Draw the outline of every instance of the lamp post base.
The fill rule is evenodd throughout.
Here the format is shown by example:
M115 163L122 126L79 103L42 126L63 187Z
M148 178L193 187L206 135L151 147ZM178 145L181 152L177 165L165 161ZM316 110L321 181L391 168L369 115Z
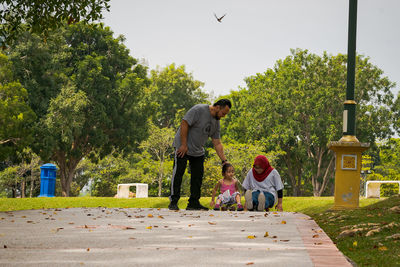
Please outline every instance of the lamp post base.
M334 207L333 205L332 210L350 209L359 208L360 177L362 158L362 152L369 148L369 143L360 143L355 136L343 136L339 141L329 142L328 148L334 151L336 155L335 180Z

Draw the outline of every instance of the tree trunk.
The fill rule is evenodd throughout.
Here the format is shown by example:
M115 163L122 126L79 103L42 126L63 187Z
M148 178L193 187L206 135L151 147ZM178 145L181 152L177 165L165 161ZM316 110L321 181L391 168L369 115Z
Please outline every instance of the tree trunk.
M161 197L162 189L162 181L163 177L162 173L159 174L158 189L158 197Z
M31 177L30 181L31 179L30 186L30 192L29 197L32 198L35 181L34 180L33 169L31 169Z
M330 176L329 174L332 173L332 169L334 164L333 165L335 159L336 158L332 157L328 165L328 166L325 171L323 178L323 182L319 192L319 196L321 196L323 192L326 188L327 187Z
M158 197L161 197L162 189L163 172L163 160L161 160L160 163L159 175L158 182Z
M24 178L21 182L21 198L25 198L26 192L26 182Z
M74 169L69 169L63 174L61 174L60 181L61 179L61 184L62 196L65 197L69 197L70 195L71 184L74 176L75 171L75 167Z
M296 193L297 195L295 196L302 196L301 184L302 178L302 169L300 168L298 168L297 180L296 189Z
M69 197L71 184L75 173L76 168L81 158L69 158L71 159L66 158L63 152L58 152L56 156L56 161L59 168L62 196L65 197Z
M322 185L318 180L318 178L321 177L322 173L322 167L321 167L323 159L323 154L326 152L330 153L328 152L330 151L325 151L318 153L317 173L314 175L312 177L313 193L314 197L320 197L324 191L327 185L329 176L330 173L333 165L332 164L334 160L334 156L333 158L332 156L323 174L322 179Z
M301 192L300 189L300 184L302 183L297 183L296 178L295 172L294 172L292 167L290 163L290 158L286 156L284 158L286 165L288 168L288 174L292 185L293 191L293 196L299 196Z

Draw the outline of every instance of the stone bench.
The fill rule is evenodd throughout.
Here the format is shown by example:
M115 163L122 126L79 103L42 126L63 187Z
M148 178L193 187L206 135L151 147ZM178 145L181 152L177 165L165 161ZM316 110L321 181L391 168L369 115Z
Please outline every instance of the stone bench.
M136 188L136 198L147 198L148 196L148 184L140 183L130 183L126 184L118 184L117 189L117 198L129 198L129 194L130 190L129 190L131 186L135 186Z
M366 193L365 197L368 198L380 198L380 185L383 183L398 183L399 185L399 195L400 193L400 181L367 181L366 184Z

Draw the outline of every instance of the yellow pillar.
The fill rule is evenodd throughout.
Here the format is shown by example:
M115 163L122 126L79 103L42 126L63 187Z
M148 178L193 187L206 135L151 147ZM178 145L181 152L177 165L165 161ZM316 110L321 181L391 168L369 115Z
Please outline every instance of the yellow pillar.
M362 156L362 152L369 148L369 143L360 143L355 136L344 136L338 141L330 142L328 147L336 153L335 183L334 204L333 209L339 210L343 209L359 208L360 175L361 171Z

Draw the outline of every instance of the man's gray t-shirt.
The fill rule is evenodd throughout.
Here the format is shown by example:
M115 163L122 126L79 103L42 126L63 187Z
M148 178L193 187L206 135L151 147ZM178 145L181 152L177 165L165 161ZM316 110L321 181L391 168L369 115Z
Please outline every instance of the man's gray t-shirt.
M188 133L187 142L188 150L187 155L192 156L200 156L204 155L205 151L203 147L209 137L213 139L220 139L220 125L219 120L216 120L211 114L209 109L209 105L205 104L197 104L190 109L185 115L183 119L187 122L189 126ZM181 129L179 128L175 136L173 144L174 148L177 149L181 146L180 131Z

